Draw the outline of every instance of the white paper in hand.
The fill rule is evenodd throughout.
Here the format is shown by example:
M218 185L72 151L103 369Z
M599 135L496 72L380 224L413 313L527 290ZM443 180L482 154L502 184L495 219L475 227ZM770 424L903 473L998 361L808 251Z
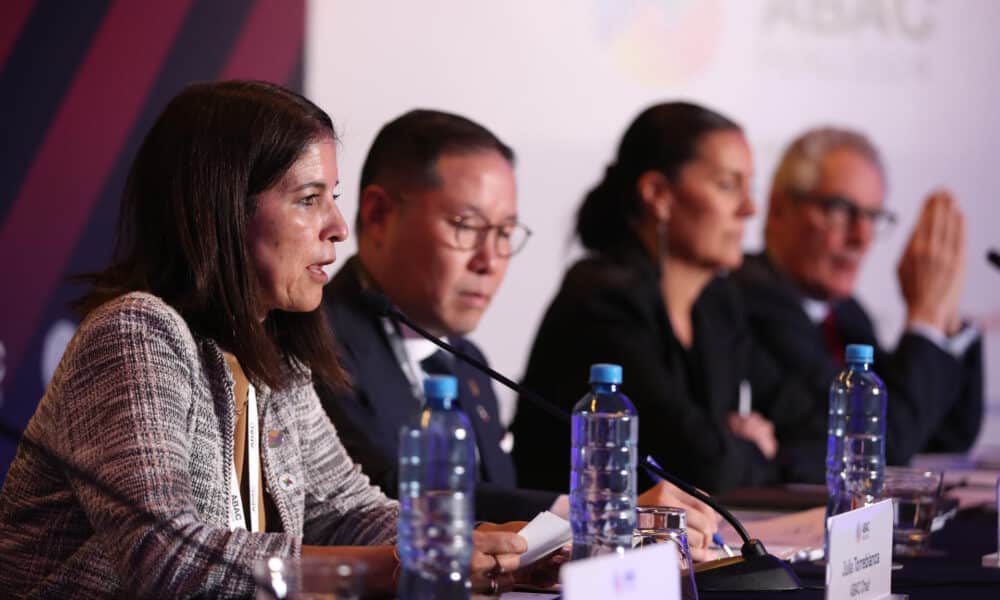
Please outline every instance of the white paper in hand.
M572 540L572 531L568 521L549 511L545 511L540 513L522 529L518 533L527 540L528 548L526 552L519 557L521 567L531 564L546 556Z

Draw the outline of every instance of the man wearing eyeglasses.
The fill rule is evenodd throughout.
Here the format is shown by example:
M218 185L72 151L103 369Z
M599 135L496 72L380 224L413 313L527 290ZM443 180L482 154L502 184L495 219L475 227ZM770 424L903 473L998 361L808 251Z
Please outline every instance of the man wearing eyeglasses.
M807 132L792 143L781 160L773 179L765 234L766 252L748 257L735 276L745 293L754 334L784 367L811 386L817 410L825 413L828 387L842 367L845 343L864 343L876 346L875 370L887 381L888 393L886 456L890 464L905 464L917 452L959 452L969 450L979 432L982 416L982 361L980 337L974 329L963 324L958 312L964 275L965 241L963 214L948 191L934 192L928 199L898 266L898 278L907 308L907 328L892 354L881 350L870 318L853 296L859 270L872 242L895 223L895 216L884 208L885 172L876 148L862 135L853 131L825 128Z
M492 521L526 520L547 509L566 514L569 502L563 494L517 488L513 460L503 448L506 428L501 424L490 379L394 322L376 314L361 299L361 289L374 288L421 326L484 362L481 351L464 336L475 328L502 282L510 259L525 245L531 232L518 221L513 151L482 126L455 114L416 109L385 125L375 139L363 166L356 229L358 253L341 268L325 291L324 307L341 349L342 362L354 383L351 390L318 389L319 395L349 453L369 477L391 496L396 498L399 427L417 417L423 403L422 381L428 374L452 374L459 380L459 405L468 414L476 434L478 474L475 505L477 519ZM688 509L695 558L704 558L719 518L712 510L668 484L661 484L644 493L641 500L652 505L679 505Z

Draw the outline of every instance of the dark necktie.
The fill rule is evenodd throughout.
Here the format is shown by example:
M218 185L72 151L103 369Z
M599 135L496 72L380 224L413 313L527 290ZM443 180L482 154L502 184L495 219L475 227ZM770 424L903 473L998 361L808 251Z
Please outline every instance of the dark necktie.
M439 349L431 355L420 362L422 369L429 375L455 375L454 358L443 350Z
M455 376L455 357L451 355L443 350L439 349L431 355L420 362L421 367L429 376L438 375L446 375ZM482 463L478 446L475 446L475 459L477 466L477 479L482 480L486 478L485 467ZM483 411L482 407L477 405L478 410Z

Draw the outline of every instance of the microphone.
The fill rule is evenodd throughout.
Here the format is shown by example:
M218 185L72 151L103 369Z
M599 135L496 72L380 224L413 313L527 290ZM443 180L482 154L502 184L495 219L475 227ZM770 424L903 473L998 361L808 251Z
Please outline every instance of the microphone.
M787 562L768 553L762 541L751 537L741 523L732 513L713 498L661 468L651 455L645 455L643 466L648 472L672 483L686 493L700 500L718 512L734 529L743 541L739 557L730 557L703 563L694 567L697 587L702 591L778 591L802 589L802 584Z
M994 249L990 249L987 253L987 260L991 263L994 268L1000 269L1000 252Z
M722 516L734 529L742 539L741 556L712 561L695 568L698 588L705 591L769 591L802 589L801 582L786 562L768 553L761 541L750 537L745 528L733 514L710 496L661 468L651 455L645 455L640 446L636 448L643 457L641 466L654 477L668 481L686 493L705 503ZM570 423L570 416L566 411L545 398L494 370L481 361L431 334L395 307L386 295L376 290L368 288L361 291L361 301L377 315L397 320L447 352L499 382L562 423Z
M491 368L483 362L433 335L408 317L392 304L386 295L373 289L366 288L361 290L361 296L362 302L378 315L391 318L401 322L435 345L487 375L492 379L525 396L531 402L562 423L569 424L570 420L569 415L563 410Z

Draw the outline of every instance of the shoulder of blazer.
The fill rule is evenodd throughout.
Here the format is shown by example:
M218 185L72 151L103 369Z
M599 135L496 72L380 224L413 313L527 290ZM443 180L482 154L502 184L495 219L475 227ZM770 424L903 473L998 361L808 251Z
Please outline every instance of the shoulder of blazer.
M357 255L349 259L333 278L324 290L322 305L340 353L354 354L362 350L368 344L379 337L378 319L361 299L361 286L356 269Z
M852 296L837 303L834 308L837 324L842 333L857 339L857 343L869 343L876 340L875 328L870 316L861 304ZM880 347L876 342L875 347Z
M744 317L744 301L742 291L732 280L729 276L723 275L714 278L708 283L698 298L696 304L703 306L715 314L722 316L731 321L741 321Z
M480 347L467 337L461 336L457 336L450 339L452 345L453 345L460 350L469 354L486 364L490 364Z
M753 254L745 254L741 266L732 273L734 281L742 285L757 285L774 283L778 278L778 274L774 267L764 252Z
M631 249L623 249L591 254L579 260L567 271L563 284L566 289L583 289L608 288L633 289L638 286L646 286L657 281L656 269L648 259L638 251Z
M652 322L657 320L663 303L659 288L656 269L648 260L634 252L622 253L595 254L582 259L573 265L566 274L559 291L550 309L555 314L565 315L575 322L576 318L623 320L630 322Z
M731 274L732 281L739 289L748 314L755 315L778 313L784 313L794 307L801 311L804 317L799 293L787 276L778 271L764 253L745 255L743 265Z

